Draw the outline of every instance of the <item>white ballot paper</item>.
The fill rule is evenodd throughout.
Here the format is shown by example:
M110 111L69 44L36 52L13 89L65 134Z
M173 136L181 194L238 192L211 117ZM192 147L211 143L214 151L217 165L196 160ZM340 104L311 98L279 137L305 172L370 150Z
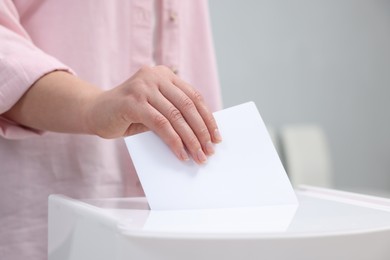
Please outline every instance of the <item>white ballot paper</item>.
M179 160L164 142L154 132L147 132L124 138L151 209L157 210L209 209L224 208L257 207L279 205L297 204L297 199L257 108L253 102L243 104L213 113L223 140L223 141L215 146L215 155L208 157L208 162L200 166L191 160L183 162Z

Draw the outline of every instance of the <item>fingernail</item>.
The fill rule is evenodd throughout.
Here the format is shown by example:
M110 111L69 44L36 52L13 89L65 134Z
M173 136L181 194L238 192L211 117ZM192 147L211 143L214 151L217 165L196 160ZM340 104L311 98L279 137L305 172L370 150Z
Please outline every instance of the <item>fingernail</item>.
M222 138L218 129L215 129L214 132L214 138L217 142L221 142L222 140Z
M179 158L183 161L188 161L189 159L188 153L186 152L184 148L181 148L180 155L179 153Z
M206 156L202 150L203 149L199 149L197 152L197 157L199 162L201 163L205 163L207 161L207 157Z
M208 141L205 146L206 151L208 155L210 155L214 154L215 150L214 149L214 145L209 141Z

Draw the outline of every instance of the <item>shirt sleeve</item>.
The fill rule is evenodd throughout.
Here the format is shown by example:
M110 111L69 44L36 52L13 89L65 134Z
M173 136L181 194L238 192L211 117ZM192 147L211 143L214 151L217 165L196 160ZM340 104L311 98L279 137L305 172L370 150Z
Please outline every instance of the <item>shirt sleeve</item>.
M1 115L12 107L37 80L46 74L56 70L64 70L72 73L72 70L55 58L47 54L34 45L29 36L19 21L19 16L17 10L12 2L7 0L0 0L0 137L11 139L20 139L25 138L39 134L43 132L34 129L28 128L6 119Z

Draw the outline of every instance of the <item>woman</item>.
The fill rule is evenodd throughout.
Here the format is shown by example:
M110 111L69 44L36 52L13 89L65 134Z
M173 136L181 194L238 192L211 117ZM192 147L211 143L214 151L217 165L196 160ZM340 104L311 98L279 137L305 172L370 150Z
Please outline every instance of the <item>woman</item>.
M60 193L77 198L136 196L143 194L124 144L121 137L152 129L167 143L180 160L192 159L198 163L204 163L213 152L213 144L221 140L214 120L210 112L221 107L219 88L208 18L206 1L190 1L148 0L116 1L95 0L45 1L0 0L0 202L1 210L0 259L46 259L47 196L52 193Z

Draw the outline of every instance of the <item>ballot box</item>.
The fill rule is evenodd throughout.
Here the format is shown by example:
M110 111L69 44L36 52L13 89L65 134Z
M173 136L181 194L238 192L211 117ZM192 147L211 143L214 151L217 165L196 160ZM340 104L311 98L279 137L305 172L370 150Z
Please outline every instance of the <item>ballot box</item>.
M259 208L250 208L164 211L149 210L146 198L120 198L85 200L75 200L59 195L49 196L49 242L48 254L49 260L84 260L88 259L101 260L152 260L233 259L295 259L299 260L310 259L322 260L335 259L351 259L390 260L390 199L312 187L302 187L295 190L300 205L271 206Z

